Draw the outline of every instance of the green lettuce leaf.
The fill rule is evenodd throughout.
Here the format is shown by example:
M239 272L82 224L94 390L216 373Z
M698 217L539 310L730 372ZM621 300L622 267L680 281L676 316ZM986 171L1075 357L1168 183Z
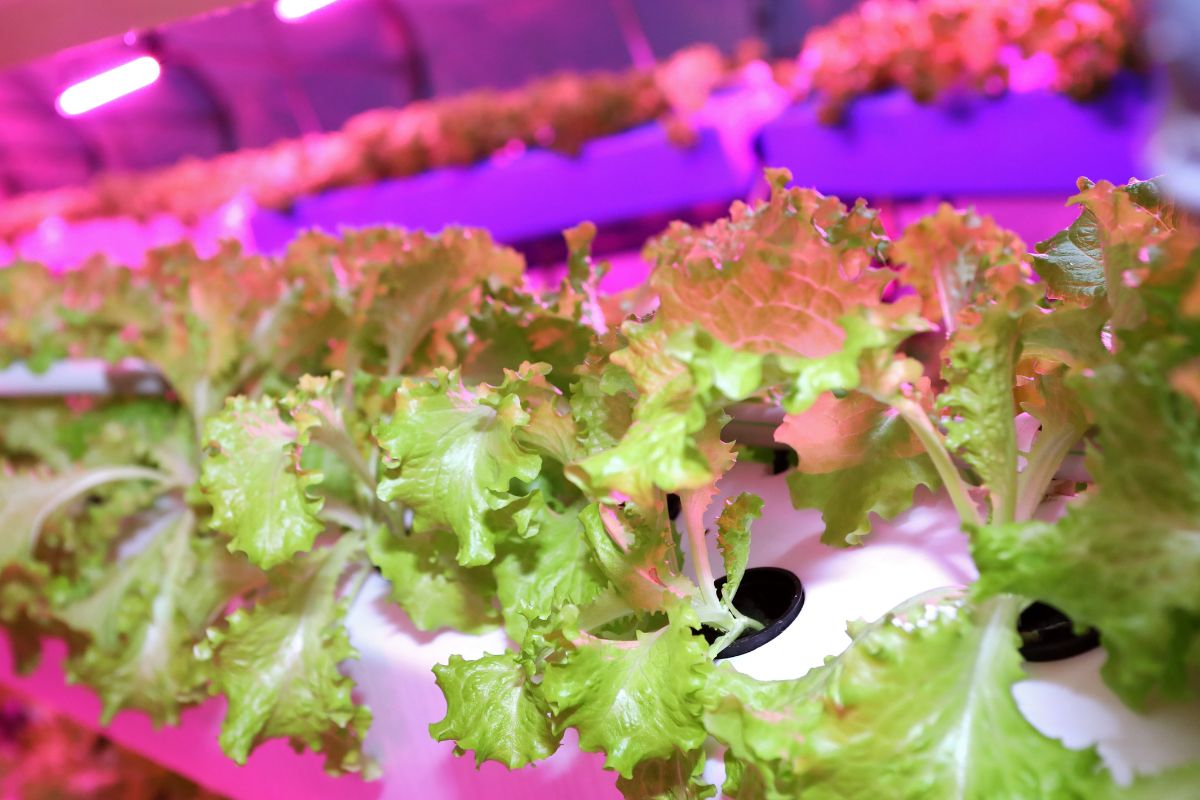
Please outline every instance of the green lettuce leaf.
M596 599L609 583L592 556L592 549L580 518L581 508L575 505L562 514L548 512L537 535L529 539L514 541L505 548L495 565L497 593L512 635L519 640L523 635L520 621L526 619L549 619L559 609L568 605L583 606Z
M357 657L343 623L349 599L339 599L337 588L341 576L360 553L361 543L352 536L343 536L333 547L315 551L289 567L273 591L250 608L238 609L222 623L209 629L206 641L196 649L200 659L209 662L213 689L228 698L228 708L220 736L220 747L236 762L243 765L254 747L272 738L288 738L298 748L305 747L326 754L326 769L335 772L371 771L361 752L361 743L372 718L369 710L355 704L351 696L352 681L338 670L340 662Z
M110 466L85 469L75 468L59 473L53 473L45 469L15 470L3 463L0 468L0 567L31 560L48 521L56 511L90 492L118 482L135 481L156 484L168 481L168 476L156 470L135 466Z
M948 387L938 398L938 409L944 414L945 442L948 448L962 457L975 471L989 495L993 518L1010 521L1015 515L1017 468L1016 428L1013 421L1017 412L1013 390L1020 349L1017 320L1004 311L991 312L976 326L960 328L950 342L943 371Z
M126 546L132 553L119 552L113 560L89 571L83 584L59 589L59 616L73 632L86 636L87 646L74 648L65 668L71 680L89 685L101 698L106 723L119 710L130 708L144 711L158 723L178 723L180 708L203 700L208 679L204 669L192 656L192 646L203 640L205 630L236 594L253 584L256 577L227 554L216 539L196 537L193 512L178 507L149 517Z
M726 572L726 582L722 589L722 599L727 603L731 603L738 590L748 562L750 542L750 526L761 516L763 505L762 497L744 492L733 498L726 500L717 521L717 536L718 546L724 561Z
M1137 706L1158 690L1174 695L1186 691L1200 673L1200 591L1194 578L1200 571L1200 552L1194 544L1200 516L1200 405L1172 379L1200 355L1200 316L1187 310L1198 283L1195 235L1179 234L1144 254L1151 262L1130 290L1130 304L1143 310L1139 316L1113 325L1113 353L1108 363L1072 375L1067 382L1096 431L1086 464L1095 484L1059 521L984 527L973 534L973 553L981 574L980 592L1018 592L1056 605L1078 624L1098 627L1109 656L1102 671L1108 683L1126 701Z
M690 630L690 622L685 613L666 627L651 633L638 633L636 641L608 641L589 638L579 641L568 650L562 662L547 666L541 689L562 726L577 728L581 750L605 752L605 767L617 771L623 778L632 779L637 765L648 760L672 758L678 750L689 753L700 748L707 735L701 722L700 705L708 671L712 669L704 640Z
M1136 250L1155 244L1163 234L1175 226L1174 210L1156 181L1132 181L1124 186L1116 186L1106 181L1094 183L1086 179L1079 179L1079 192L1068 204L1080 206L1080 215L1067 229L1036 245L1034 266L1039 276L1047 283L1052 296L1086 304L1114 293L1122 294L1120 274L1136 260ZM1122 302L1119 298L1111 298L1114 307Z
M430 733L439 741L454 740L457 754L474 751L477 764L495 760L513 770L548 757L557 751L562 733L555 729L549 707L533 677L532 668L520 654L506 653L502 655L487 655L472 661L466 661L460 656L452 656L447 664L434 666L434 674L447 702L446 717L430 726Z
M308 491L323 476L302 469L301 453L309 438L307 427L282 420L276 402L267 397L256 401L240 397L230 399L221 413L211 418L204 429L208 453L202 465L201 488L213 507L213 526L230 537L229 550L245 553L251 562L267 570L285 562L300 552L308 551L324 526L318 517L323 502Z
M616 786L626 800L703 800L717 796L717 790L703 779L702 773L706 761L704 751L699 750L689 753L677 753L669 758L641 762L635 767L632 778L619 777Z
M1200 664L1195 645L1200 633L1200 594L1194 577L1200 573L1200 553L1193 544L1200 521L1200 461L1194 445L1200 435L1200 413L1192 403L1169 390L1161 368L1145 363L1132 374L1115 365L1097 370L1084 396L1100 427L1098 446L1089 453L1088 467L1097 485L1059 521L984 527L973 533L973 554L981 573L981 592L1019 591L1058 606L1078 624L1099 627L1109 656L1103 669L1106 680L1124 700L1139 706L1156 687L1175 693L1183 692Z
M194 459L194 434L191 423L178 405L161 398L139 397L90 401L84 409L76 399L71 406L58 399L6 401L0 409L0 454L14 460L32 460L61 472L73 466L94 467L117 464L141 464L159 467L176 475L190 469Z
M729 781L724 788L730 798L851 797L1023 799L1034 797L1088 798L1102 795L1114 785L1094 751L1072 751L1036 731L1021 714L1011 694L1012 685L1023 677L1014 624L1023 602L1015 598L998 599L978 607L956 600L928 598L910 603L873 624L852 629L854 641L846 652L797 681L762 684L722 670L717 680L722 689L704 718L711 734L728 745Z
M698 392L690 372L667 352L667 335L661 328L627 325L625 331L628 346L612 355L612 361L627 371L639 394L628 428L614 445L573 464L567 473L589 496L598 497L617 491L644 506L653 504L659 492L701 488L713 482L731 463L728 451L723 455L719 452L720 424L708 418L706 400ZM716 457L711 461L706 455L706 449Z
M437 370L429 381L406 380L396 395L396 411L391 420L378 426L376 435L390 467L389 476L378 484L379 499L399 502L413 510L418 526L448 528L459 540L458 561L465 566L479 566L494 559L496 540L510 533L525 533L529 527L513 517L524 497L513 492L513 481L531 482L538 476L543 459L520 448L515 434L531 422L513 390L497 390L484 384L473 391L464 387L457 371Z
M632 423L637 390L629 373L623 368L609 360L609 354L595 347L585 362L576 369L574 382L570 385L569 402L578 440L585 455L613 447L619 442ZM607 337L611 347L615 349L614 337Z
M664 611L679 599L691 598L695 586L681 576L679 552L663 508L647 512L629 503L619 509L592 503L578 515L592 555L600 570L632 610L654 612Z
M1200 790L1200 762L1194 762L1180 766L1166 769L1158 773L1138 775L1128 787L1115 787L1111 793L1102 796L1116 800L1192 800Z
M495 582L500 581L500 569L498 565L495 579L485 570L463 567L456 561L453 540L441 531L416 532L405 536L395 536L386 526L378 526L367 538L367 554L391 585L391 599L402 607L418 629L429 631L448 628L470 633L480 632L497 624L499 617L489 601L496 591ZM544 533L532 540L540 543ZM522 584L520 589L532 588Z

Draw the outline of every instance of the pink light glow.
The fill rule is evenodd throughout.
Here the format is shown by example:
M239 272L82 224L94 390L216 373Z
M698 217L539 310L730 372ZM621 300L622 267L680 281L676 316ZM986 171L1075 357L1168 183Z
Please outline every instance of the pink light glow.
M161 67L158 61L150 56L142 56L70 86L59 95L56 106L63 116L76 116L92 110L153 84L161 76Z
M287 22L293 22L332 4L338 0L276 0L274 10L278 19Z

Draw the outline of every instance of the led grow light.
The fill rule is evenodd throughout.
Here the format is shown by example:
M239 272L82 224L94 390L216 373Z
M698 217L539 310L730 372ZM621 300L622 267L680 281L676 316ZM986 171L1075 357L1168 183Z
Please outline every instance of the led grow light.
M276 0L274 8L277 18L286 22L293 22L332 4L338 0Z
M70 86L59 95L56 105L60 113L66 116L76 116L92 110L153 84L161 76L161 64L152 56L142 56Z

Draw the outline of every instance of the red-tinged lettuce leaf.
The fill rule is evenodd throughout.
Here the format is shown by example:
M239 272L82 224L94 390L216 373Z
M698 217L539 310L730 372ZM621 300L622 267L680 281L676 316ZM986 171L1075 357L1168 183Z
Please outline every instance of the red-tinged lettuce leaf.
M274 738L288 738L294 746L325 753L327 771L372 773L374 767L361 753L361 743L372 718L368 710L352 701L352 681L338 670L341 662L356 657L344 624L349 598L338 598L339 579L361 556L361 542L353 536L343 536L334 546L313 552L285 568L288 574L250 608L240 608L220 624L209 629L206 642L196 649L202 665L206 663L214 691L227 697L228 709L220 735L221 748L237 763L242 764L259 744Z
M798 467L787 476L794 507L820 509L825 523L824 543L836 546L859 543L869 531L871 513L888 520L911 506L915 489L922 485L935 490L941 482L936 469L910 427L894 409L856 390L839 399L831 393L822 394L812 407L800 414L788 414L775 433L775 440L791 447L798 455Z
M219 252L207 259L199 259L189 244L150 252L145 265L130 276L127 290L105 300L108 318L123 318L118 352L143 359L158 369L199 421L219 409L223 400L249 379L270 370L274 364L270 341L262 341L286 296L286 286L274 263L264 257L245 255L235 243L226 243Z
M655 632L638 634L634 641L609 641L587 637L574 641L562 661L548 665L540 688L562 728L577 728L581 750L605 753L605 767L631 780L639 763L672 757L678 752L689 754L700 749L707 735L702 724L703 695L712 666L705 641L690 629L699 623L687 610L677 608L669 625Z
M463 375L470 381L496 381L502 377L504 369L514 369L524 362L542 362L551 365L550 380L564 390L569 384L572 370L583 361L590 348L594 334L592 329L571 318L558 315L553 308L546 308L537 297L509 292L491 297L478 314L472 316L470 322L471 344L463 360Z
M579 518L595 564L632 611L660 612L693 595L696 588L682 575L679 552L664 509L644 510L629 503L620 508L592 503L581 511Z
M477 766L486 761L496 761L513 770L551 756L558 748L563 733L555 728L549 706L535 677L533 664L521 653L504 653L468 661L457 655L451 656L447 664L433 666L437 683L447 700L446 717L430 726L430 733L438 741L454 740L457 755L474 750Z
M554 301L561 313L567 314L583 323L597 334L603 334L607 327L606 316L602 305L599 284L610 268L607 262L595 263L591 254L597 228L592 222L584 222L562 232L568 249L568 272Z
M888 405L911 401L921 403L928 394L923 364L902 352L902 346L913 334L927 332L931 325L918 315L916 297L910 296L885 306L865 307L842 318L838 323L847 336L841 351L819 358L786 357L779 359L777 379L782 382L782 405L787 414L803 413L826 392L843 393L856 389Z
M561 284L551 291L536 292L524 287L504 286L488 291L481 308L470 319L470 344L463 359L462 372L470 382L500 380L504 369L514 369L524 362L541 362L551 365L548 380L563 391L568 389L574 369L585 361L596 337L607 332L607 323L600 305L599 282L608 267L593 263L590 254L591 243L595 235L595 225L585 223L563 233L569 248L568 271Z
M391 420L380 424L375 432L390 469L387 477L378 483L379 499L398 502L414 511L417 528L442 528L451 531L459 540L458 561L465 566L479 566L493 560L497 540L509 535L527 535L536 530L536 521L525 513L533 495L513 493L513 481L529 483L538 477L542 464L541 456L523 449L517 441L517 431L529 425L531 420L511 382L500 388L483 385L470 389L464 386L457 371L437 370L429 381L406 380L396 395L396 410Z
M780 353L810 358L828 355L841 349L845 336L837 321L858 307L880 305L884 288L895 276L888 271L871 269L872 263L883 259L887 241L876 214L861 203L848 210L839 200L810 190L785 188L792 176L785 170L769 170L768 175L772 190L770 199L751 206L736 202L727 218L698 229L676 222L646 249L656 266L649 281L661 298L656 320L670 332L695 324L732 349L760 353Z
M256 401L239 396L228 400L223 411L210 419L205 428L206 456L203 462L200 486L213 508L212 526L229 537L229 550L245 553L252 563L266 570L276 566L309 549L324 526L318 517L323 503L309 491L323 477L301 468L301 451L308 442L312 421L282 419L276 402L267 397Z
M390 376L398 375L422 348L426 353L421 360L432 365L456 358L447 336L465 327L468 315L478 310L484 288L515 284L525 270L522 257L513 250L495 244L486 230L449 228L435 235L399 229L375 228L322 239L313 235L304 248L332 261L344 294L348 317L345 346L337 352L332 365L352 375L363 366ZM377 371L371 365L383 365Z
M1009 597L976 606L960 600L931 598L910 602L873 624L852 627L854 641L845 652L798 681L762 683L723 669L716 675L705 723L711 734L727 745L728 797L776 800L797 797L971 798L981 800L1022 800L1033 797L1091 798L1116 788L1094 751L1073 751L1039 733L1021 714L1011 694L1013 684L1023 678L1015 622L1023 601Z
M27 675L32 673L41 662L42 640L44 636L67 638L71 633L60 620L46 597L46 575L42 572L11 565L0 570L0 624L7 639L13 668L18 674Z
M943 202L937 211L908 226L894 245L891 255L893 260L905 264L904 280L916 289L922 303L922 314L932 322L943 322L952 330L959 311L973 303L979 292L984 290L983 276L991 267L1022 261L1026 245L1012 232L998 226L990 216L980 216L971 211L957 211Z
M55 276L44 266L29 262L18 262L0 269L0 366L6 366L16 361L24 361L33 371L43 371L55 361L67 355L68 340L63 336L63 323L61 317L61 286Z

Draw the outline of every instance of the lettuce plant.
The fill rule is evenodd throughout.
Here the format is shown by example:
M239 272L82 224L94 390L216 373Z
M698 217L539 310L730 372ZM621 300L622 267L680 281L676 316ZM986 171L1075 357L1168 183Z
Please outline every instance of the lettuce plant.
M1090 376L1114 357L1106 332L1122 309L1060 290L1058 269L1080 269L1058 238L1043 245L1040 282L1020 240L984 218L943 208L890 242L870 209L786 187L787 174L776 172L771 199L753 206L735 204L728 219L697 229L677 223L646 250L657 266L649 281L660 301L653 319L627 321L577 372L568 394L578 448L562 472L587 503L578 516L592 555L557 605L542 604L509 629L520 649L470 662L457 659L435 670L448 702L447 716L431 730L477 756L516 766L546 755L566 728L576 728L582 749L603 751L626 796L707 796L715 790L700 779L707 744L725 745L726 794L733 797L868 796L1064 797L1121 794L1092 751L1072 751L1037 732L1017 711L1010 688L1022 676L1015 619L1031 598L1065 598L1019 580L1043 563L1021 555L1029 519L1047 496L1077 491L1053 478L1065 457L1100 420L1075 376ZM735 452L719 437L729 408L744 402L778 402L788 414L775 436L800 456L788 479L796 506L822 509L830 546L858 545L869 534L871 514L891 516L910 506L916 487L944 488L978 548L1005 536L1009 584L981 558L984 579L976 589L919 597L874 624L854 626L848 651L797 681L760 683L712 661L715 654L750 625L713 586L701 519L717 482L733 463ZM1191 251L1149 183L1120 188L1086 185L1077 203L1113 196L1145 216L1138 240L1151 247L1169 239L1174 272ZM744 494L724 507L716 527L730 585L736 592L761 499ZM1194 672L1185 620L1169 629L1180 599L1162 617L1157 649L1175 648L1174 673L1182 684ZM1186 793L1197 777L1185 769L1127 791ZM1028 453L1018 449L1017 416L1029 413L1041 426ZM663 514L668 491L683 498L678 527ZM1110 623L1079 604L1063 603L1080 623ZM1090 586L1086 560L1049 570L1048 581L1070 569ZM1067 547L1056 526L1043 522L1042 547ZM1088 239L1089 211L1065 239ZM601 568L609 587L585 579L585 566ZM1197 409L1163 381L1189 419ZM1196 575L1198 565L1181 558L1175 576ZM723 633L712 646L697 634L702 625ZM1094 280L1112 254L1095 253ZM534 559L529 585L546 585ZM595 401L608 403L602 420L595 420ZM1119 644L1107 674L1120 670ZM546 564L561 580L563 563ZM687 576L681 549L693 560Z
M30 304L4 308L9 352L35 361L47 351L42 302L70 335L68 350L139 356L159 365L181 404L151 401L130 418L145 426L160 408L162 440L187 442L189 473L160 479L161 463L138 448L117 460L135 491L70 504L52 482L103 453L102 407L47 430L89 442L69 452L5 428L4 450L42 463L12 473L2 513L33 533L13 538L6 569L26 575L0 598L10 628L69 636L94 685L126 687L108 707L172 708L213 691L230 701L221 745L240 761L258 741L281 736L327 753L332 768L358 768L368 717L337 665L351 655L344 614L374 567L418 628L476 631L503 625L512 648L471 661L456 656L434 670L448 707L430 733L461 751L517 769L550 756L572 728L583 750L601 752L626 797L712 797L705 763L722 756L729 797L1191 797L1200 786L1195 766L1116 785L1094 750L1072 750L1032 728L1010 694L1022 674L1016 617L1035 598L1101 629L1109 654L1105 678L1129 702L1193 687L1197 668L1193 477L1200 377L1195 319L1200 240L1150 183L1081 185L1079 221L1029 255L1020 239L981 216L943 208L890 240L872 209L788 186L787 172L770 171L771 196L701 228L676 223L647 246L656 311L632 316L628 296L603 297L588 225L568 231L569 271L557 289L536 292L519 280L520 261L474 232L311 238L246 272L249 286L283 284L265 311L245 291L245 328L219 332L187 306L181 330L146 337L181 350L141 351L143 334L31 279ZM774 437L798 456L787 478L794 506L821 510L830 547L870 546L871 519L907 510L919 488L944 492L958 512L982 574L976 586L925 593L874 622L853 622L849 648L796 681L758 682L716 659L726 645L762 624L733 605L763 501L749 492L722 503L714 531L724 570L709 562L704 521L721 479L743 452L721 432L746 403L783 408ZM1065 457L1086 446L1094 487L1056 478ZM1066 497L1070 510L1056 522L1033 521L1050 497ZM144 660L141 653L170 632L172 658ZM212 267L194 263L174 281L197 282ZM1017 433L1025 418L1039 426L1029 447ZM12 411L21 419L58 413L38 407ZM680 496L679 518L668 514L668 495Z
M63 355L146 361L167 381L164 399L76 399L71 408L32 401L3 409L4 478L1 483L0 612L23 669L35 665L42 634L64 635L70 645L67 675L96 689L108 718L121 709L141 709L158 723L176 721L181 709L215 692L230 704L220 743L238 762L266 738L283 737L326 753L330 770L363 769L359 745L370 715L351 700L351 685L337 667L353 654L341 622L350 597L369 569L364 538L357 534L298 559L336 521L367 514L400 525L378 502L359 510L351 476L376 468L349 430L360 412L406 364L435 364L455 359L453 343L487 287L519 280L522 260L478 231L447 231L438 236L376 229L342 237L304 236L280 260L245 255L232 246L204 261L186 247L157 251L138 272L99 263L57 277L33 263L3 269L3 356L39 367ZM284 398L273 395L305 374L333 368L345 379L306 379ZM323 476L333 489L326 498L310 492Z

